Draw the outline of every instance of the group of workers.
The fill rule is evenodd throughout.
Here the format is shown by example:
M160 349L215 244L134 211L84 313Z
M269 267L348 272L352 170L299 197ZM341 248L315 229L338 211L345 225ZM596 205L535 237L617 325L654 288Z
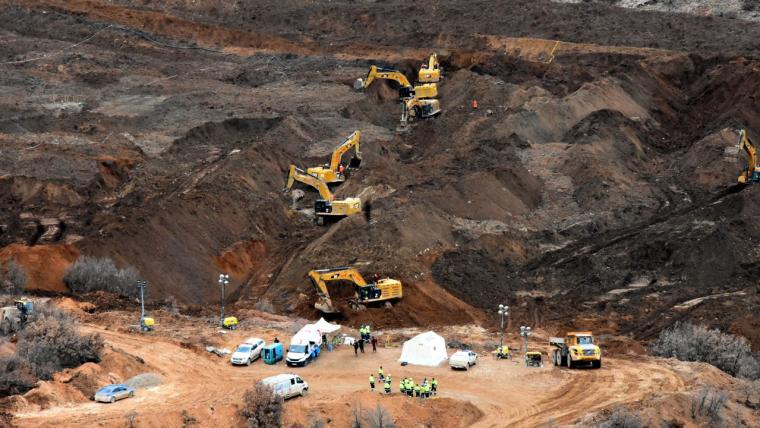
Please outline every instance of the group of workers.
M362 340L369 341L371 336L371 329L369 325L362 325L359 330L360 336Z
M433 377L429 382L426 377L421 383L415 383L412 377L404 377L399 383L399 392L411 397L423 398L429 398L433 395L437 395L438 381ZM390 374L385 374L382 365L378 370L378 375L377 377L378 383L382 384L384 392L390 395L392 388L392 378ZM372 372L369 376L370 390L374 392L376 383L374 374Z
M372 348L372 352L377 352L377 338L371 334L371 330L369 325L362 325L359 330L360 336L360 340L355 340L353 344L355 355L359 355L359 352L364 353L364 344L367 342L371 344Z

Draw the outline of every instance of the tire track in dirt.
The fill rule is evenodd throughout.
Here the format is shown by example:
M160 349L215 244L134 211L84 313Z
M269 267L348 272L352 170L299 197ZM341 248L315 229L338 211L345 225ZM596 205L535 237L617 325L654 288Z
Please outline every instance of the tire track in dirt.
M551 417L558 424L568 424L587 414L599 411L617 404L636 402L656 392L677 392L685 389L685 382L678 374L649 361L615 360L605 362L605 368L597 370L587 369L560 369L568 378L568 382L552 392L545 398L518 417L511 419L509 423L519 426L540 426L547 423L547 418Z

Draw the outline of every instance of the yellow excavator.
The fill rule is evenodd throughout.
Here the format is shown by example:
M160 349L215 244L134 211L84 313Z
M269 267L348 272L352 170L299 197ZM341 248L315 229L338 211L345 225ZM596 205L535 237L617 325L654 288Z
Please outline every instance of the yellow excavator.
M340 281L344 281L352 283L355 288L355 298L359 304L363 304L402 298L403 292L401 282L397 280L388 278L378 280L377 282L368 284L359 272L355 268L347 267L336 267L338 268L318 269L310 271L308 275L316 289L318 296L318 301L314 304L315 308L325 313L334 313L339 312L333 305L327 287L327 282Z
M421 99L434 98L438 96L436 83L429 83L413 86L404 74L398 70L386 68L382 68L372 65L365 79L358 78L353 86L357 90L363 90L367 88L377 79L382 79L395 81L400 85L399 96L402 99L412 98L416 96Z
M751 184L760 183L760 166L758 163L757 151L755 147L748 138L746 130L741 130L739 133L738 150L746 152L748 159L748 163L747 167L738 178L738 182L741 184Z
M418 82L423 83L435 83L439 82L442 77L442 73L436 52L430 55L427 63L423 63L419 71L418 76Z
M317 199L315 203L315 210L316 220L318 224L323 225L329 220L335 220L361 212L361 198L348 198L341 200L335 200L327 184L319 178L304 171L298 168L294 165L290 165L287 182L285 190L287 191L291 189L295 181L308 185L314 188L319 192L321 199Z
M406 126L408 122L409 118L415 117L422 118L429 118L438 115L441 111L439 99L432 99L438 96L437 84L433 83L425 83L413 87L404 74L397 70L393 69L380 68L374 65L370 69L365 79L358 78L353 86L357 90L363 90L367 88L377 79L393 80L400 85L399 94L399 98L402 104L402 111L401 122L402 126Z
M332 152L330 163L323 166L308 168L307 173L315 176L327 183L336 183L345 181L346 177L346 173L340 173L340 167L343 154L354 148L355 154L350 161L346 170L359 167L361 160L360 144L361 134L358 129L341 144Z

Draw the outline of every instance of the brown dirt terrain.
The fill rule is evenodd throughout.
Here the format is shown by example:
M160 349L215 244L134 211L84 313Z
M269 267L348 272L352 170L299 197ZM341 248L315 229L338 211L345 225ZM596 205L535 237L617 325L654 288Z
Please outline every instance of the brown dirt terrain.
M219 295L215 280L220 270L232 274L227 300L240 319L263 316L254 309L313 319L315 294L305 275L312 268L355 265L369 278L394 277L404 282L404 300L332 317L349 326L368 321L380 328L477 324L493 328L492 310L498 302L511 305L511 327L526 323L553 333L573 326L645 342L676 321L693 320L743 335L760 347L757 278L760 254L751 244L758 235L758 188L734 185L745 161L725 150L736 143L736 128L747 128L753 141L760 141L760 27L726 18L679 15L545 1L372 3L280 1L276 2L41 0L0 2L0 260L15 259L27 272L30 290L64 292L63 273L79 254L112 257L118 264L135 266L149 283L149 306L171 296L201 315L211 315ZM363 132L363 166L335 190L338 197L362 196L365 213L319 228L307 214L317 195L308 189L300 202L281 192L289 163L304 167L322 164L332 147L357 128ZM350 87L373 64L397 66L410 75L429 52L439 51L446 75L439 88L443 115L414 123L409 133L395 133L399 112L393 84L378 83L362 94ZM528 410L505 414L492 403L475 400L483 426L497 425L497 414L526 425L542 423ZM644 383L633 360L619 360L620 375L587 374L602 383ZM134 303L94 293L90 310L134 309ZM577 407L557 412L563 422L579 418ZM667 387L680 392L678 381L665 374ZM466 415L478 414L463 403L452 403ZM167 385L160 396L181 397ZM599 402L598 410L627 398ZM641 353L641 344L619 346ZM144 353L138 342L126 351ZM188 360L187 371L203 372ZM234 405L220 413L232 418ZM184 382L176 375L168 385ZM119 345L126 337L110 336Z
M310 383L310 392L307 397L290 400L285 404L284 425L322 420L332 426L349 426L354 407L370 411L378 403L390 412L398 426L476 426L480 427L513 426L541 426L551 420L564 425L620 402L635 403L655 394L673 400L706 382L712 385L730 385L729 377L707 366L652 358L608 358L601 370L572 370L551 368L529 369L514 361L495 360L480 348L484 336L470 328L459 332L454 328L448 337L467 337L480 353L479 363L469 371L453 371L447 367L429 368L411 366L399 367L396 361L401 352L395 339L390 347L356 357L348 346L326 353L308 367L294 369ZM165 381L161 385L139 390L134 398L107 405L69 397L57 406L41 409L33 403L19 403L14 422L21 427L47 426L53 420L57 426L81 426L96 418L102 426L121 426L132 413L139 427L181 425L183 410L203 425L238 426L241 420L236 416L244 391L259 379L285 371L282 363L271 367L258 361L249 367L232 367L228 361L203 351L204 342L232 348L245 337L261 337L268 341L278 336L285 341L293 319L271 316L269 320L220 337L212 325L165 313L157 313L161 331L147 335L101 327L100 315L84 316L97 324L88 324L85 330L100 333L109 345L141 358L148 370L159 373ZM381 364L395 378L410 376L416 379L435 376L441 384L441 393L434 399L423 402L400 396L395 390L389 397L369 392L366 377ZM135 313L111 312L106 317L114 323L125 324L135 317ZM47 389L35 390L38 397L61 396L51 391L61 385L53 381ZM398 334L388 330L380 336L408 337L412 330ZM200 338L200 342L193 344L182 338ZM518 339L510 335L507 342L516 344Z
M304 274L314 267L355 264L368 275L399 277L407 285L407 297L393 308L343 314L344 322L370 318L380 325L460 323L483 319L479 309L490 309L494 301L520 302L515 317L539 325L571 325L576 320L564 308L568 301L611 319L636 319L616 327L643 339L679 318L704 318L699 307L678 313L671 309L683 301L727 291L744 291L749 297L725 304L756 305L751 276L759 255L738 249L752 231L753 189L732 188L741 162L723 153L734 141L733 127L759 128L756 95L760 82L751 25L741 35L726 29L727 20L537 2L515 2L510 13L479 21L456 2L430 6L431 13L404 20L423 3L394 10L388 5L317 5L288 2L272 8L198 2L147 2L138 7L123 2L73 1L6 2L2 13L4 114L0 122L4 195L1 243L41 247L68 244L71 252L111 257L119 263L135 265L151 284L151 298L175 297L186 304L215 300L214 277L220 269L233 273L229 299L312 317L313 293ZM337 196L362 195L366 214L319 229L280 192L284 172L291 161L303 166L319 164L332 146L355 128L364 131L365 167L337 190ZM396 64L409 73L431 48L441 52L447 74L439 89L446 114L434 120L417 123L407 135L394 133L398 110L389 85L379 84L363 95L348 87L373 62ZM68 260L42 278L33 273L34 287L57 291ZM747 329L754 321L720 316L721 326ZM437 33L415 31L410 38L408 24L432 30L444 16L448 25ZM310 19L293 21L295 7L309 12ZM626 19L626 39L610 28ZM529 23L549 20L556 23L539 31ZM299 207L308 207L316 196L309 191ZM479 100L479 110L468 108L472 98ZM718 50L719 42L735 51Z

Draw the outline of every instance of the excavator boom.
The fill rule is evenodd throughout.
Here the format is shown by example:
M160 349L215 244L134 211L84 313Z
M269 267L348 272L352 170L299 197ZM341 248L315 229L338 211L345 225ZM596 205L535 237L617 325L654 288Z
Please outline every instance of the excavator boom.
M349 267L339 267L337 268L311 270L308 275L317 290L318 300L315 304L315 308L326 313L334 313L339 311L334 307L327 288L327 283L333 281L344 281L352 283L355 288L359 303L367 303L401 298L403 293L401 282L397 280L388 278L379 280L377 283L368 284L357 269Z
M354 86L358 90L365 89L373 83L375 79L384 79L396 81L401 87L411 89L412 85L411 84L404 74L397 70L391 69L380 68L374 65L372 65L365 79L357 79Z
M295 181L301 182L314 188L318 191L322 199L326 201L333 201L334 197L330 191L326 183L319 179L319 178L304 171L291 164L289 171L288 178L285 190L290 190L292 187Z
M404 74L397 70L380 68L372 65L366 79L357 79L354 85L355 90L362 90L367 88L377 79L383 79L396 81L400 85L399 94L400 99L409 99L414 97L423 98L434 98L438 96L436 83L427 83L415 86L411 84Z
M742 172L738 178L738 182L741 184L760 183L760 166L758 163L757 149L748 138L746 130L741 130L739 134L738 149L745 152L747 155L748 160L747 168Z
M328 183L333 183L345 181L345 174L341 174L339 169L342 158L344 154L353 148L355 149L355 155L351 160L349 164L349 168L357 168L360 164L361 160L360 143L362 133L358 130L353 133L341 144L332 152L330 164L318 167L308 168L307 173L315 176Z
M326 182L311 174L307 173L293 165L290 165L287 182L285 190L287 191L291 189L295 181L303 183L317 189L320 195L321 199L316 200L314 209L318 225L324 224L327 218L331 218L336 219L356 214L361 212L362 206L360 198L348 198L341 200L335 200Z

